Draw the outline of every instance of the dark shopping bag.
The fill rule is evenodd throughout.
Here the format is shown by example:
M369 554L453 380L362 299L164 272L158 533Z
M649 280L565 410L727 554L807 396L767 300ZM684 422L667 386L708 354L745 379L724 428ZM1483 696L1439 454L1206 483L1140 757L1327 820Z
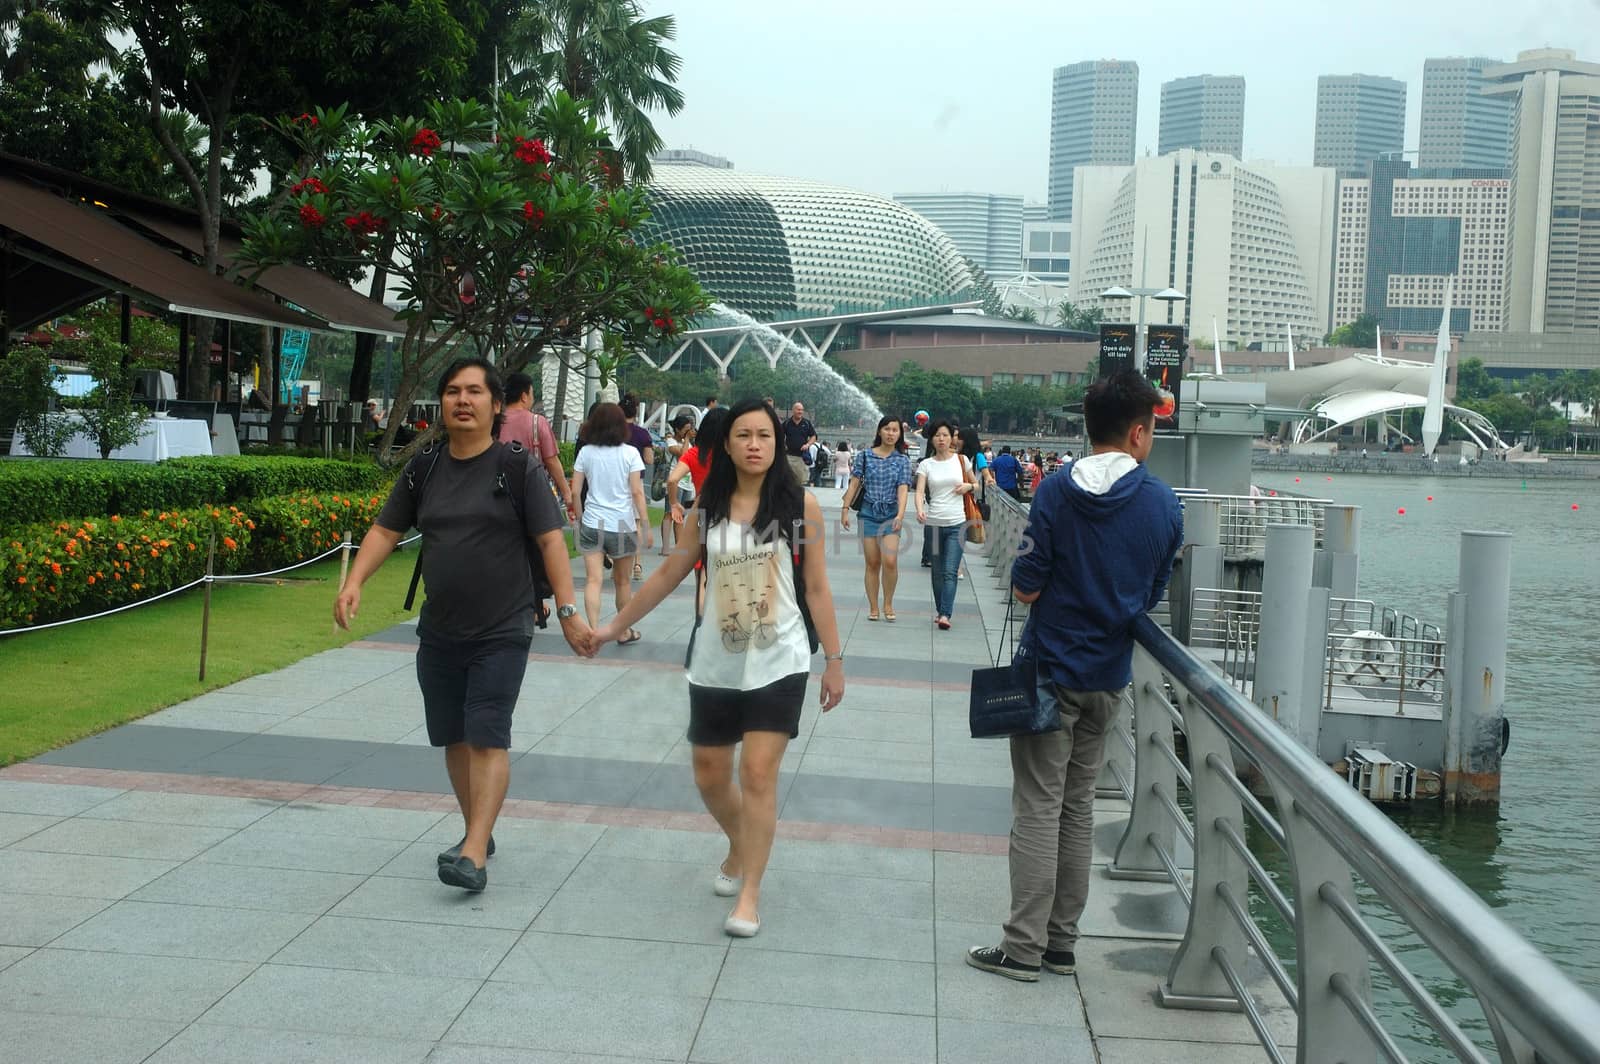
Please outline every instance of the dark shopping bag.
M1016 643L1010 664L1002 664L1010 635L1015 629L1016 602L1013 597L1008 603L1008 610L994 667L973 670L969 700L969 724L972 737L978 739L1036 735L1061 730L1060 716L1053 699L1042 701L1038 698L1036 657L1026 624Z

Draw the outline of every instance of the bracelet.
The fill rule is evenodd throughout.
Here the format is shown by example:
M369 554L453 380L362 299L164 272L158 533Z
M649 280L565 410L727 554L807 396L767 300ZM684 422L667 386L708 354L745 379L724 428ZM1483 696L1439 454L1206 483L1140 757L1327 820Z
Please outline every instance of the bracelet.
M844 660L844 654L842 651L836 655L825 655L825 662L832 662L836 661L841 662Z

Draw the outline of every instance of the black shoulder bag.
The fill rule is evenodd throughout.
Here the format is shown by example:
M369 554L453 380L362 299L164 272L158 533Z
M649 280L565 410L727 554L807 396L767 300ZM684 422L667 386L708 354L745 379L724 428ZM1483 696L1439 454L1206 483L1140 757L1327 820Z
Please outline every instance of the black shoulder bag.
M1053 699L1041 701L1038 696L1037 661L1031 635L1032 613L1016 640L1010 663L1002 665L1010 636L1015 632L1016 599L1008 593L1008 607L994 666L972 670L969 702L969 724L972 737L978 739L1038 735L1061 730L1061 718Z

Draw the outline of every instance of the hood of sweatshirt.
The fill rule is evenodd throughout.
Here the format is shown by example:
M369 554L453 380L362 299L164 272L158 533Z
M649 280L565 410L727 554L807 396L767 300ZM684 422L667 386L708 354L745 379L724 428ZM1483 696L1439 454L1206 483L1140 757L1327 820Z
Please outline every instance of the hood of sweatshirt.
M1135 495L1145 478L1145 468L1128 454L1118 451L1110 451L1074 460L1069 469L1068 498L1076 509L1088 515L1113 513L1124 505Z

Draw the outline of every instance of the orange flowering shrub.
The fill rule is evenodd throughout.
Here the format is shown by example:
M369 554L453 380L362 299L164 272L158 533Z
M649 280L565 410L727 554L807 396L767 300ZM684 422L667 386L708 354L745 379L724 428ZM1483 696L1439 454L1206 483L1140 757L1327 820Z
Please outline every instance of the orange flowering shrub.
M251 507L259 522L254 554L263 568L276 568L320 554L341 542L345 531L351 531L354 543L358 543L375 518L387 496L386 492L369 491L357 493L300 494L282 495L256 501Z

